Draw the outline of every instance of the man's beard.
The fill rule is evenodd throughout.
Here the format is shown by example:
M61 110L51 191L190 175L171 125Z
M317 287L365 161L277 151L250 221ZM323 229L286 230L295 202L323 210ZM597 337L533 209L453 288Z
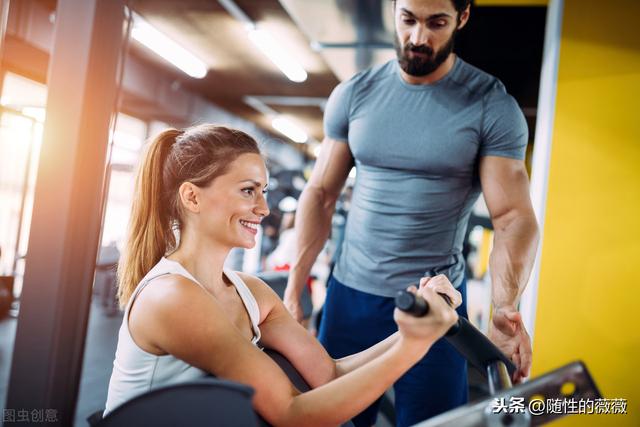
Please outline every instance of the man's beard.
M394 37L394 44L399 64L403 71L412 76L419 77L426 76L434 71L448 58L449 54L453 51L455 38L457 30L454 30L451 36L444 46L438 51L434 53L431 47L424 45L417 46L409 42L402 49L398 37ZM416 56L410 57L409 52L421 53L429 56L426 57Z

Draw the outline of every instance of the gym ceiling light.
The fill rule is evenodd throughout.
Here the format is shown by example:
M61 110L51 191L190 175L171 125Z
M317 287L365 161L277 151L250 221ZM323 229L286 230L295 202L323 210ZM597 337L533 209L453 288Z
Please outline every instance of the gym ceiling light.
M237 20L244 24L249 38L272 63L289 79L294 82L304 82L307 78L307 73L304 69L282 46L269 32L262 28L258 28L255 22L232 0L218 0L219 4L232 16Z
M152 26L138 14L132 11L133 17L133 27L131 31L132 38L139 42L152 51L191 77L200 79L206 76L207 72L207 66L204 62L170 38Z

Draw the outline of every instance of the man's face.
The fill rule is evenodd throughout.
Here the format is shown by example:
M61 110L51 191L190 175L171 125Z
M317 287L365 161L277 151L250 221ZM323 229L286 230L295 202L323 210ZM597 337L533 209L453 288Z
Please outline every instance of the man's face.
M396 32L395 47L399 63L404 72L415 77L425 76L433 72L446 60L453 49L456 31L465 24L468 17L468 12L463 12L458 21L458 15L451 0L397 0L395 7L395 16Z

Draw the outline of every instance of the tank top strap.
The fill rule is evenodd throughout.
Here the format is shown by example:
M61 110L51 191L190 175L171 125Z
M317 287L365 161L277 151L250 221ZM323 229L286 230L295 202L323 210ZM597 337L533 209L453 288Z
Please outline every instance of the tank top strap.
M254 333L254 337L252 341L255 344L260 340L261 334L259 327L260 315L258 303L248 287L239 275L235 271L224 268L223 271L227 278L233 283L245 306L250 317Z

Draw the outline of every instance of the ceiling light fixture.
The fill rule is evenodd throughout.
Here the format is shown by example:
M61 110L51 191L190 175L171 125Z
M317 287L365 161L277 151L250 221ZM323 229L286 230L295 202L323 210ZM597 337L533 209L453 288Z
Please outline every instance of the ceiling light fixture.
M292 140L297 143L305 143L308 139L308 135L302 129L287 118L282 116L277 116L272 120L272 124L273 128L280 132Z
M133 27L131 31L132 38L139 42L155 53L181 70L190 76L199 79L205 77L207 73L207 67L205 63L190 52L152 26L139 15L133 12Z
M270 107L257 97L253 96L245 96L243 99L245 103L271 120L272 127L293 141L299 143L304 143L310 140L307 134L302 127L295 123L286 116L280 114ZM317 142L314 138L311 142Z
M232 16L246 27L249 38L262 52L266 56L293 82L304 82L307 78L307 73L301 65L295 60L269 32L263 29L258 29L256 23L236 4L234 0L218 0L219 4Z
M282 47L270 33L262 29L252 28L248 30L248 37L262 52L266 56L274 63L289 80L296 82L304 82L307 78L307 73L302 66L299 65Z

